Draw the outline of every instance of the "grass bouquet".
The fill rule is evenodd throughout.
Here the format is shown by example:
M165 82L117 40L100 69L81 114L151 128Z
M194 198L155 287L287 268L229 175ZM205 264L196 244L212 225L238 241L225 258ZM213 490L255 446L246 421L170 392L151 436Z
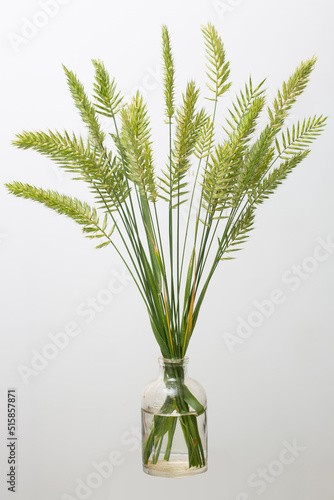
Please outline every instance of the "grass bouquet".
M160 348L163 364L164 397L156 408L152 408L152 419L143 436L143 468L172 461L174 444L183 440L186 456L185 471L206 471L206 439L198 424L206 409L205 403L186 380L184 361L208 286L219 263L232 257L245 241L253 227L255 211L276 189L294 168L308 156L311 144L324 129L326 119L322 116L313 116L286 128L284 124L291 107L304 90L316 61L315 56L301 63L278 92L271 105L266 105L264 81L254 86L251 78L236 96L223 121L217 103L230 88L230 70L222 41L214 26L209 23L202 27L207 61L206 72L208 80L205 107L200 106L200 92L194 81L189 81L182 96L176 100L174 62L169 34L166 27L162 27L162 45L167 156L165 165L158 169L155 164L148 109L139 92L126 103L101 60L93 60L95 75L93 98L89 98L76 74L64 67L70 92L88 132L87 137L65 131L23 132L17 135L14 145L22 149L32 149L48 157L78 180L85 182L94 195L94 204L58 192L19 182L8 183L7 187L11 194L38 202L78 223L87 237L96 241L98 248L113 247L133 278L146 307L153 333ZM266 124L258 131L258 122L266 111ZM100 116L104 122L109 121L107 131L102 128ZM180 435L176 439L177 423L180 427Z

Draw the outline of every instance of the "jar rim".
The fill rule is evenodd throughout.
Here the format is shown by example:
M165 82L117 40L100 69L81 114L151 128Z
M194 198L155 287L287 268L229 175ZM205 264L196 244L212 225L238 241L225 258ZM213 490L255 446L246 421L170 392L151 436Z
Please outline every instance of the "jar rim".
M189 358L188 356L182 357L184 358L172 359L165 358L162 356L161 355L158 359L160 365L171 364L180 364L182 363L184 365L189 363Z

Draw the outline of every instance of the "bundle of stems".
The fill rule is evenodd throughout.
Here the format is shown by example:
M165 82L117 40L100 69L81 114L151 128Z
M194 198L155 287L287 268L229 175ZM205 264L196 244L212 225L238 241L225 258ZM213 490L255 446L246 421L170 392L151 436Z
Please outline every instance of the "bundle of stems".
M229 75L230 71L223 43L214 26L209 23L201 28L205 43L210 110L198 106L200 93L194 81L189 81L180 102L176 104L174 62L168 29L162 26L162 47L166 122L167 126L168 158L164 169L156 171L147 106L139 92L129 102L125 102L102 62L94 59L95 76L93 101L89 99L82 84L73 72L64 67L70 91L83 121L88 129L88 138L66 132L24 132L17 135L13 144L22 149L32 149L50 158L74 177L87 183L96 198L93 206L74 197L19 182L7 184L9 191L15 195L37 201L80 224L87 238L98 238L97 249L111 244L130 273L146 306L153 332L165 359L182 359L186 354L208 286L220 261L232 257L245 241L253 227L255 210L282 182L287 176L310 152L310 145L324 129L326 117L314 116L283 130L284 123L293 104L305 89L316 61L315 57L302 62L278 92L271 106L266 105L263 81L254 87L251 77L233 101L223 125L224 139L216 138L217 101L230 89ZM184 417L183 428L189 451L190 465L201 466L203 459L197 437L196 419ZM203 409L190 393L185 390L177 408L185 414L191 409L200 414ZM148 459L155 441L171 429L163 419L158 421L144 455ZM160 223L162 208L168 211L168 228L163 230ZM267 123L259 132L256 126L266 106ZM104 132L99 115L110 122L112 133ZM175 406L175 401L168 401L162 411L171 412ZM182 375L175 373L174 379L182 386Z
M189 468L194 467L200 468L205 466L206 462L206 454L202 442L201 433L199 429L197 418L205 412L205 408L201 404L190 391L185 384L184 375L184 369L182 365L182 360L177 360L170 366L166 365L164 375L164 382L166 386L166 398L164 403L159 410L153 417L153 425L147 438L143 443L143 463L146 465L151 457L152 464L156 464L160 457L160 452L165 439L165 449L163 460L169 461L173 447L173 440L177 424L177 417L180 422L188 453L188 462Z

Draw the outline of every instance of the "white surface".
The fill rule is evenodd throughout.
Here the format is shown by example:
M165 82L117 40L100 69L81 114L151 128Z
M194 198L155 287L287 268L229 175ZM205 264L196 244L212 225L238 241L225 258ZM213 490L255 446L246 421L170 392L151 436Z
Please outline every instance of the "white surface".
M17 500L99 499L168 499L175 490L177 498L242 500L257 499L263 490L265 500L329 500L334 498L333 305L334 250L318 252L319 238L334 240L333 155L333 2L308 0L136 1L121 2L65 0L53 17L41 15L41 2L20 0L3 5L1 20L2 69L1 88L1 153L0 218L1 313L0 496L5 500L14 496L6 490L6 388L16 386L18 395L18 465ZM199 26L211 19L222 35L231 64L232 96L252 73L255 82L267 76L268 96L273 96L284 78L288 77L300 61L316 53L319 59L308 89L292 112L292 119L322 113L330 115L327 130L314 146L310 156L258 213L255 232L236 261L222 263L212 283L189 352L191 374L205 385L209 400L209 472L201 476L175 482L147 476L141 471L139 437L141 388L158 373L157 357L159 353L134 284L114 278L112 301L94 314L87 314L89 298L107 299L105 289L122 267L112 250L97 251L72 223L31 202L9 196L2 184L15 179L83 196L83 188L52 167L51 162L35 153L19 151L9 145L15 134L22 130L65 128L78 130L81 126L67 90L61 63L74 70L90 89L93 75L90 58L101 58L128 95L141 86L149 101L153 125L160 142L164 134L160 89L154 75L160 62L160 30L163 23L169 26L175 54L179 90L190 77L203 83L202 39ZM73 328L77 324L76 336L25 385L18 371L19 365L30 366L33 349L42 352L52 335ZM226 332L235 335L242 320L259 322L231 353L226 343ZM12 33L19 35L28 19L42 25L14 50ZM269 306L271 317L259 316L255 302L278 297L282 303ZM75 491L79 479L85 481L98 481L90 491ZM268 479L261 483L258 476L260 468L270 469ZM96 474L96 468L103 460L106 479ZM297 265L304 266L303 276L296 280ZM297 444L297 451L285 451Z

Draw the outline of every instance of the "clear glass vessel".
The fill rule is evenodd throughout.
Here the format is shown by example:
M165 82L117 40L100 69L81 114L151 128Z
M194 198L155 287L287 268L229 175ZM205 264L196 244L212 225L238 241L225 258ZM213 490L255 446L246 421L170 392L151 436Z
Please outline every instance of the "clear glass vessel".
M207 400L204 388L196 381L188 376L187 370L188 358L170 360L160 357L159 361L160 369L158 378L147 385L142 396L142 445L143 467L144 472L151 475L174 478L187 476L201 473L207 471Z

